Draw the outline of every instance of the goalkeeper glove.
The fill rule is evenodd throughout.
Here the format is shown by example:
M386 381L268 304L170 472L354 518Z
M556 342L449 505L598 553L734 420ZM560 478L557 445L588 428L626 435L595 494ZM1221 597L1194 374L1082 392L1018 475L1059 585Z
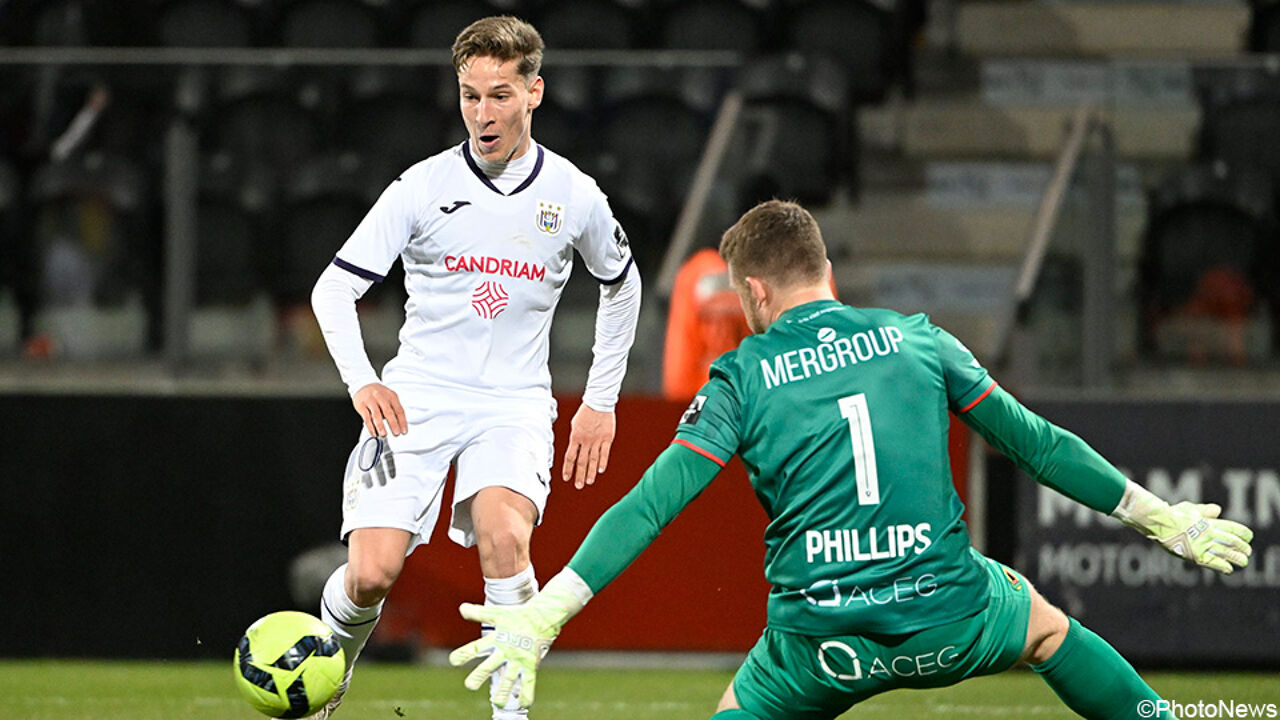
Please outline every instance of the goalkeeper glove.
M493 625L493 632L454 650L448 658L452 665L459 666L479 657L487 656L466 678L464 684L468 689L478 690L493 673L501 673L490 700L497 705L506 705L516 683L520 682L519 697L520 707L528 707L534 700L537 668L564 624L585 606L593 594L588 585L571 569L566 567L529 601L520 605L505 606L462 604L459 609L461 615L468 620Z
M1218 518L1222 508L1216 504L1196 504L1184 501L1172 506L1130 479L1120 502L1111 515L1158 543L1173 554L1224 574L1233 573L1234 566L1245 567L1252 550L1249 544L1254 533L1243 524Z

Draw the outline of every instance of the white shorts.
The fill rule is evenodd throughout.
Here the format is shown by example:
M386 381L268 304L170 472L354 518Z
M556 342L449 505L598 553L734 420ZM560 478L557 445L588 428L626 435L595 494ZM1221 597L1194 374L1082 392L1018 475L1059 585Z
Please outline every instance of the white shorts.
M528 498L535 506L540 524L550 488L555 403L441 403L440 395L433 398L439 405L430 411L405 406L410 428L405 435L374 438L364 429L347 462L344 482L342 540L354 529L373 527L401 528L413 534L409 550L428 541L438 519L449 466L456 467L449 538L466 548L476 543L469 510L470 500L484 487L506 487Z

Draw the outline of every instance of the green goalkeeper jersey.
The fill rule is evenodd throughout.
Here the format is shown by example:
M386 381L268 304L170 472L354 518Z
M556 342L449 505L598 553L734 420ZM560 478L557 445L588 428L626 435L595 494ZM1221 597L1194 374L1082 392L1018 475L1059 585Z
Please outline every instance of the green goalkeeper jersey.
M834 301L818 301L788 310L765 332L748 338L712 365L711 378L678 428L677 441L724 460L739 453L770 522L766 531L765 576L772 585L767 611L771 628L809 634L909 632L972 615L986 605L987 576L968 551L970 539L962 519L963 505L953 486L948 453L949 410L964 411L995 384L963 345L920 315L908 317L888 310L851 308Z
M972 554L961 501L952 484L948 451L949 411L953 411L1040 482L1104 513L1114 509L1124 489L1124 477L1076 436L1043 420L1000 389L964 344L920 315L907 316L888 310L855 308L825 299L788 309L763 333L752 335L712 364L710 378L679 422L673 446L663 452L632 491L601 517L569 564L596 593L617 576L708 483L733 455L740 455L767 515L765 573L772 587L768 601L768 624L775 629L811 635L912 632L977 614L988 602L986 573Z

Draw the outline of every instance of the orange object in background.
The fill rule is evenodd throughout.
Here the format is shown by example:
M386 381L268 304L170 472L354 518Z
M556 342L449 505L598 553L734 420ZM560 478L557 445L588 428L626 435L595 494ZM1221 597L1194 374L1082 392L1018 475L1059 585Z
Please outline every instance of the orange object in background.
M733 349L750 333L736 293L730 286L726 264L715 249L705 248L695 253L686 261L677 274L670 302L663 366L663 396L672 401L689 401L709 378L709 365L723 353Z
M714 248L705 248L693 253L677 273L670 302L663 365L663 396L668 400L688 402L709 379L709 367L717 357L737 347L741 340L750 334L736 291L730 286L727 265ZM833 296L839 298L833 277L829 283Z

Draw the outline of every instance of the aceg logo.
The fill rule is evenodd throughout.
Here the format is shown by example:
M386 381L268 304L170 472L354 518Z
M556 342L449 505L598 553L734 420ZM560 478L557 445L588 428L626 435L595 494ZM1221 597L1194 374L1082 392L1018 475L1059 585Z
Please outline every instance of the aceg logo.
M1140 718L1155 718L1174 717L1187 719L1194 718L1280 718L1280 707L1275 703L1253 703L1224 699L1213 701L1199 701L1184 703L1173 700L1159 699L1155 700L1143 699L1137 705L1137 713Z

